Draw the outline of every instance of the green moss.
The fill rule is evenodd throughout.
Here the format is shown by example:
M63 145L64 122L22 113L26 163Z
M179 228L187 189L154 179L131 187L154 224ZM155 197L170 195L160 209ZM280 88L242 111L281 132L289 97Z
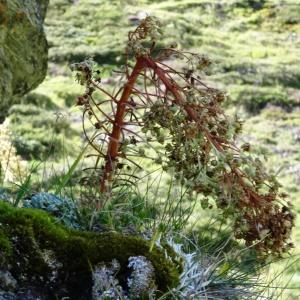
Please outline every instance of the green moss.
M38 277L44 278L48 276L51 271L45 260L45 253L50 251L54 253L56 260L64 265L60 271L61 281L69 274L80 274L80 278L87 281L91 274L91 268L101 262L110 262L114 259L117 259L121 265L121 269L118 275L119 277L129 271L126 268L129 256L136 256L141 255L146 257L153 265L155 269L156 279L159 290L164 291L173 286L178 282L178 264L166 258L163 252L156 247L150 252L149 243L137 237L129 236L125 236L115 233L98 234L89 232L72 231L58 224L44 212L38 210L14 208L8 204L0 202L0 222L2 225L2 231L0 231L0 240L4 255L5 263L12 266L11 272L17 280L21 280L20 274L26 274L27 280L33 280ZM12 251L10 245L11 243L15 244Z
M5 257L10 256L12 252L12 246L8 238L5 234L3 230L0 229L0 268L5 262Z

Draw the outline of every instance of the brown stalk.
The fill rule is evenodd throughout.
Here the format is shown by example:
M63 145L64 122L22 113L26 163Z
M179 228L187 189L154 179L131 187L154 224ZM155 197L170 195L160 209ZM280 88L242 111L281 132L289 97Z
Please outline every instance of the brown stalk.
M112 181L112 174L114 170L114 165L118 155L121 134L124 123L124 119L126 111L126 107L132 93L133 88L136 81L142 70L145 68L146 64L144 57L140 56L142 57L138 57L135 65L130 76L129 77L127 82L124 86L123 92L120 99L117 104L117 108L115 118L111 135L110 135L105 164L104 166L103 175L100 182L100 192L106 192L108 182Z

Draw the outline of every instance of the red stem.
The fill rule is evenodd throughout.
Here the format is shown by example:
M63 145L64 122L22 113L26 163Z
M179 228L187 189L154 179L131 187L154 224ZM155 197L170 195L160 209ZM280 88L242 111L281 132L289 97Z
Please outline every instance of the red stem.
M191 119L198 124L199 118L196 112L193 108L186 104L179 91L180 87L176 83L172 83L165 74L164 70L157 65L154 61L149 58L146 58L147 64L150 68L152 68L159 78L164 84L169 91L174 95L175 99L174 101L180 106L183 107ZM258 196L255 192L250 189L246 188L243 180L239 173L240 171L239 169L235 169L231 172L235 173L242 186L249 192L256 202L254 203L258 205L260 200ZM223 152L222 146L212 138L210 134L207 129L202 127L201 128L209 141L216 147L218 151Z
M157 65L153 60L147 57L145 59L147 62L148 67L152 68L159 78L164 84L169 91L174 95L176 104L184 108L188 115L194 122L198 123L199 119L199 118L196 112L193 108L186 104L180 92L178 91L180 88L176 83L172 84L172 83L167 77L165 74L164 70ZM214 140L211 136L207 129L202 127L201 129L205 132L204 133L209 141L221 152L223 150L221 146L217 143Z
M100 192L104 192L107 191L107 182L110 182L112 179L112 173L114 169L114 164L118 155L121 134L124 123L124 119L126 111L126 107L136 81L141 72L146 66L144 57L138 57L135 65L131 74L128 79L128 80L124 87L123 92L120 99L117 104L117 108L116 112L115 119L107 150L106 161L100 183Z
M114 166L118 156L119 152L121 134L125 124L124 121L126 110L131 94L134 93L134 84L141 73L146 68L151 68L165 86L167 91L169 91L173 94L175 103L184 108L190 119L199 124L199 117L196 111L192 107L187 104L180 91L180 86L167 77L164 70L155 63L150 57L140 56L137 60L131 74L128 78L127 82L124 86L123 92L120 99L117 103L117 108L114 121L113 122L113 127L108 144L107 153L105 157L105 163L100 183L100 192L106 192L108 183L112 181ZM215 146L218 151L223 152L223 146L213 139L206 127L200 126L209 141ZM233 171L240 181L244 187L244 183L237 169ZM259 200L255 192L247 190L250 192L255 201ZM98 211L100 208L100 202L97 207ZM149 95L146 90L146 95Z

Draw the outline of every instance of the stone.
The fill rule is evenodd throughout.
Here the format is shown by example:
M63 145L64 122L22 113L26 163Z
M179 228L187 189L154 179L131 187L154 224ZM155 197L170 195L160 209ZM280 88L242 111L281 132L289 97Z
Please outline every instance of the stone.
M119 234L114 232L98 233L75 230L64 227L44 211L30 208L16 208L5 202L0 201L0 271L9 272L16 281L16 289L13 291L17 299L41 299L41 300L69 298L80 300L93 300L93 291L99 293L99 284L95 283L93 271L106 264L116 261L120 267L114 278L119 282L121 288L127 288L128 275L137 277L135 273L141 273L137 266L132 264L132 259L135 258L143 262L143 270L147 263L149 271L154 272L153 277L147 275L150 286L157 285L159 291L165 292L177 285L179 280L179 274L182 267L174 253L170 248L162 249L155 246L151 249L150 242L136 236ZM0 292L7 292L2 286L0 282ZM9 277L11 287L13 279Z
M43 80L46 74L48 55L48 47L47 42L43 28L43 24L49 0L28 0L24 1L14 0L0 0L0 122L2 122L10 106L15 103L19 102L22 96L39 85Z

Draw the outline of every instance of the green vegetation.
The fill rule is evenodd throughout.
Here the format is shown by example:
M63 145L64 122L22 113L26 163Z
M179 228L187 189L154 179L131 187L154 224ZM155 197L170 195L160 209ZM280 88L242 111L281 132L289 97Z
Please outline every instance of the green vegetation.
M274 0L224 0L220 1L190 0L166 1L144 0L117 1L73 0L51 0L45 22L45 30L50 48L48 74L44 82L35 90L26 96L20 104L11 107L8 119L14 145L21 156L30 162L45 161L42 168L35 168L30 183L21 199L36 191L56 192L76 199L84 208L81 215L85 228L90 228L96 223L112 230L139 233L151 228L154 232L152 244L167 231L186 229L185 233L193 242L210 244L219 249L210 234L216 232L222 243L231 233L227 231L221 236L218 224L210 224L211 218L217 218L215 211L204 212L197 201L185 199L177 205L176 199L180 199L180 193L168 193L170 178L161 178L150 185L142 171L137 172L139 194L119 191L95 219L92 202L99 200L99 193L89 190L87 182L98 180L93 171L80 171L90 166L85 159L76 163L77 169L68 174L68 169L77 158L83 143L79 108L75 106L77 96L85 91L74 82L69 67L71 63L82 61L91 56L100 68L103 87L112 91L119 78L114 72L125 60L123 54L128 34L147 13L157 17L165 24L164 39L158 46L169 45L177 41L179 48L208 55L214 63L211 67L200 75L203 82L228 92L228 99L223 105L230 114L238 113L244 121L244 132L239 142L255 144L259 153L267 153L266 169L279 174L279 180L293 205L296 214L300 213L299 189L300 155L299 149L300 133L300 6L295 0L278 1ZM289 285L292 289L284 291L282 299L297 300L300 286L300 264L297 260L286 272L281 287L294 275ZM300 256L300 221L297 217L293 238L296 248L292 253ZM5 232L0 229L0 249L11 254L12 249ZM76 233L74 238L85 245L87 233L82 234ZM171 65L180 68L183 63L170 60ZM272 267L273 272L279 266L285 266L283 262ZM202 229L201 238L193 234ZM73 232L67 235L73 239Z
M64 139L67 136L76 136L76 133L70 128L70 124L66 118L55 116L54 112L50 113L48 109L39 108L39 106L18 104L11 107L9 111L9 124L10 128L13 133L13 142L17 150L18 154L27 159L44 159L54 155L57 160L64 149L71 146L72 141Z
M129 257L141 255L150 260L155 269L155 275L158 286L161 291L167 291L167 287L172 287L178 283L178 265L172 262L171 258L165 258L165 254L156 247L150 252L150 244L141 238L130 236L125 236L115 233L105 233L99 234L95 233L69 230L58 224L44 212L34 209L21 209L15 208L0 201L0 221L3 225L0 232L0 246L1 268L9 269L21 285L26 285L29 279L31 285L38 285L40 289L52 276L58 277L54 280L60 289L52 291L62 298L64 292L60 284L64 284L71 297L75 295L80 299L84 299L82 293L89 293L91 271L99 262L110 262L115 258L121 265L121 269L118 275L121 279L126 273L126 264ZM81 293L73 284L79 280L80 284ZM49 260L54 260L51 267ZM59 274L53 275L54 270ZM47 254L53 256L47 258ZM86 298L90 296L85 294Z

